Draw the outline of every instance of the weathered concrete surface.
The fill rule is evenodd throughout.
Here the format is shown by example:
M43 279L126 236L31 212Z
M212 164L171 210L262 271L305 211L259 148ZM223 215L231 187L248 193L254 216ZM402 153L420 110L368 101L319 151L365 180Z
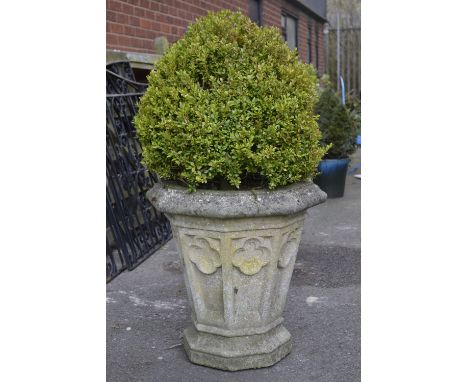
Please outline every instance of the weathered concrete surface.
M269 368L230 372L212 369L190 363L182 347L182 329L190 325L190 315L185 287L176 249L173 241L135 270L121 275L107 286L107 373L109 381L239 381L284 381L292 378L296 381L355 382L360 380L360 180L348 175L345 197L341 199L332 199L319 206L312 208L307 216L284 313L284 323L293 337L293 348L290 354L280 362Z
M185 188L158 183L146 194L157 210L167 214L182 262L194 327L184 330L184 347L190 360L195 363L219 369L232 371L270 366L282 359L291 351L291 335L281 324L283 311L292 274L307 208L326 201L326 194L309 180L276 190L236 191L220 191L200 190L191 193Z
M291 348L290 334L284 327L278 328L283 319L282 314L296 257L305 215L305 210L292 215L222 219L168 214L182 260L194 328L185 332L184 348L192 362L225 370L237 370L270 366L288 354Z
M308 180L274 190L228 191L205 190L201 189L196 192L189 192L187 188L183 188L172 183L157 183L152 189L147 192L147 197L158 210L165 213L189 215L215 218L263 216L290 215L324 202L327 195L317 186Z
M261 334L232 337L226 337L199 331L192 327L186 328L184 332L183 345L190 360L194 363L219 369L233 371L256 368L261 368L273 365L290 353L292 345L291 334L280 324L269 331Z

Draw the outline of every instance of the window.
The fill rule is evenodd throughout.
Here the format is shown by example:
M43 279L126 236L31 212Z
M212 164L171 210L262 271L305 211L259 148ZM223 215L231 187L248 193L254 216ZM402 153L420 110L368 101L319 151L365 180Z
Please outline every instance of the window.
M319 63L319 41L320 27L321 27L320 23L316 22L315 23L315 66L318 71Z
M319 63L319 41L321 24L316 21L313 21L313 24L308 24L307 43L308 50L307 55L307 62L314 65L316 69L318 69Z
M297 47L297 19L287 14L282 14L281 19L281 23L283 39L286 41L291 50Z
M309 24L308 28L307 37L307 49L308 47L307 54L307 63L312 63L312 28Z
M259 0L249 0L248 3L248 12L249 16L253 22L260 26L261 24L261 1Z

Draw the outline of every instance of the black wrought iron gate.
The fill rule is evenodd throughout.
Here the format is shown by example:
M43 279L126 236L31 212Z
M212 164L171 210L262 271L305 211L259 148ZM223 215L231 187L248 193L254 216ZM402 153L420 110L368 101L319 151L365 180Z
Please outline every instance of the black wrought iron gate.
M154 253L157 249L171 238L171 230L167 218L153 208L145 196L146 191L151 188L156 180L141 164L141 149L132 120L136 111L136 103L145 90L147 85L143 83L136 82L133 72L128 62L116 62L106 66L106 170L107 176L106 195L107 232L106 277L108 282L125 269L131 270Z

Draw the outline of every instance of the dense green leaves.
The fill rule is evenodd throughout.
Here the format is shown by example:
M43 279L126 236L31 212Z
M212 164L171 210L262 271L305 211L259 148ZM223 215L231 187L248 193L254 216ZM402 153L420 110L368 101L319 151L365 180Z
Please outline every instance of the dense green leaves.
M349 111L341 102L338 96L330 87L327 87L321 91L318 103L316 104L315 111L319 116L319 124L322 135L322 143L326 145L331 145L326 155L326 158L333 159L345 158L355 151L356 124Z
M235 187L248 186L248 179L263 179L270 189L305 179L315 174L317 164L327 150L319 145L321 137L313 110L317 99L316 74L311 66L298 61L296 52L287 47L276 28L260 28L239 12L223 11L218 13L211 13L190 26L185 36L172 46L150 74L148 90L141 99L135 122L142 145L145 165L164 179L180 180L189 185L191 189L214 182Z

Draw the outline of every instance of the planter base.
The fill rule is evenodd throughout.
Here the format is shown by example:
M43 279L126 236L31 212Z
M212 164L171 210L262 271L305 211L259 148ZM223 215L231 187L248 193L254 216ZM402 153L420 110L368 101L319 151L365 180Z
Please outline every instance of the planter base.
M210 367L219 369L232 371L255 368L260 368L270 366L278 362L290 353L292 345L291 335L283 325L279 325L266 333L253 335L234 337L226 337L214 334L198 331L192 326L184 330L184 348L191 362Z

